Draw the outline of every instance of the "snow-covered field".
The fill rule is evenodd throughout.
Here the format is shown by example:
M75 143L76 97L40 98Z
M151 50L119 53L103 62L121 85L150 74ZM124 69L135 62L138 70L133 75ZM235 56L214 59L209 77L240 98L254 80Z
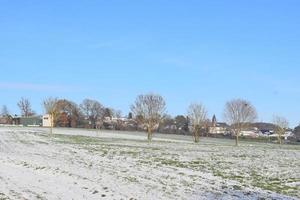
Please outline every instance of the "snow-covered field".
M300 199L300 146L267 144L251 142L242 142L240 147L234 147L234 140L213 139L203 138L199 144L193 144L191 137L155 134L153 143L146 142L145 133L139 133L83 130L79 129L54 129L54 135L49 135L49 129L35 128L6 128L0 128L0 199L119 199L225 199Z

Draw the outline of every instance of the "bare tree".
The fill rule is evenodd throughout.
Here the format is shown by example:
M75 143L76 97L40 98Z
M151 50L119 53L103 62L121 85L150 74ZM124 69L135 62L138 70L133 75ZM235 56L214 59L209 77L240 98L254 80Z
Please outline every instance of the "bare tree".
M59 113L57 106L58 99L56 98L48 97L50 98L45 99L43 102L43 106L45 110L46 113L49 114L50 118L50 133L52 134L55 121Z
M9 115L9 113L8 109L6 105L3 105L1 109L1 116L5 116L5 117Z
M279 116L276 116L276 114L273 118L273 123L275 126L275 132L277 135L278 139L278 143L281 144L282 144L282 138L285 133L285 130L288 129L289 125L289 123L287 119L283 117Z
M112 116L116 118L121 118L122 116L122 111L117 109L111 109L112 113Z
M192 103L189 107L187 113L188 111L188 116L190 120L192 126L192 130L194 139L194 142L197 143L200 141L200 133L206 126L207 116L207 112L204 106L200 103L201 104L196 103Z
M135 103L131 106L131 110L137 119L139 119L138 121L144 125L146 125L148 136L149 143L152 139L152 133L155 127L159 125L164 116L166 108L166 104L162 96L150 93L145 95L140 95L136 98Z
M104 107L98 101L89 99L85 99L80 105L80 107L85 116L86 119L89 120L90 124L91 124L92 128L95 128L99 126L96 126L97 120L99 120L103 118L104 116Z
M254 122L254 121L257 117L256 109L255 108L249 101L241 99L235 99L226 103L224 113L224 117L226 120L231 126L232 130L234 133L236 137L236 146L238 146L239 140L239 136L242 130L246 128L250 123Z
M31 105L30 101L26 98L22 97L20 101L17 104L20 109L21 113L22 116L27 117L31 116L35 114L33 110L31 109Z

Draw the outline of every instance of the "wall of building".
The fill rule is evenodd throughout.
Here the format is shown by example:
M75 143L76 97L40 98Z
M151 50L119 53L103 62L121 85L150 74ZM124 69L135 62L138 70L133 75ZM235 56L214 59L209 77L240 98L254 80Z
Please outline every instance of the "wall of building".
M42 125L42 121L41 117L37 116L35 117L21 117L20 120L20 124L24 126L40 126Z
M45 127L51 127L51 115L47 114L43 116L42 122L42 126Z

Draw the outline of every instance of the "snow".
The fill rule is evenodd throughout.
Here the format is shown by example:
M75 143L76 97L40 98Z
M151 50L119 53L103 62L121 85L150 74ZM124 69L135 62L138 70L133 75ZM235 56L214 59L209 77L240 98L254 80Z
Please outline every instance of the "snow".
M300 199L300 147L292 145L280 145L249 142L242 142L241 146L235 148L233 140L202 138L200 144L194 144L191 137L171 135L155 134L153 142L149 143L145 140L147 133L86 130L80 129L54 129L54 135L49 135L49 129L30 127L32 128L0 127L0 199L257 199L261 198L270 199Z

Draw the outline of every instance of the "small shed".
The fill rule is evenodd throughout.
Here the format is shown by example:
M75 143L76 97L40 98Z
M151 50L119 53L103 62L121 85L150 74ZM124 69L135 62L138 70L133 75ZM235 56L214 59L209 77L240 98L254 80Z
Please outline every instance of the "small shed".
M50 114L45 114L47 115L43 115L42 122L42 126L45 127L51 127L51 119L52 119Z

